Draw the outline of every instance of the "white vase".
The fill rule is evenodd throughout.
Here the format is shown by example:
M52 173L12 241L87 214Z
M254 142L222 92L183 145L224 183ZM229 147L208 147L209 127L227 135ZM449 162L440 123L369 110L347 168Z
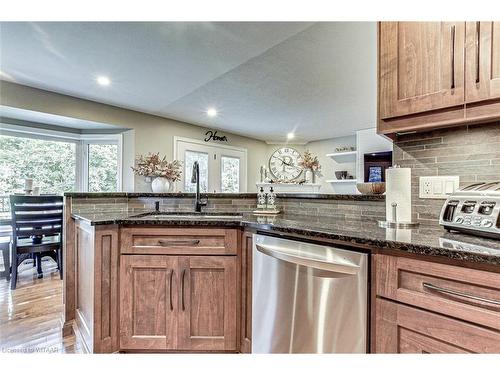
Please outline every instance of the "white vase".
M154 193L169 193L172 186L172 184L170 180L164 177L157 177L153 179L151 186Z

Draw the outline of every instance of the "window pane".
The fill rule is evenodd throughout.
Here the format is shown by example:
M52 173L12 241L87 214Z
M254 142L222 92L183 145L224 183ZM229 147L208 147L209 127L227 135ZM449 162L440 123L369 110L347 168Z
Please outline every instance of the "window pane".
M240 188L239 184L240 176L240 162L239 158L223 156L221 158L221 189L223 193L232 193L239 192Z
M200 171L200 191L204 192L208 192L208 154L199 152L191 151L186 151L184 160L185 170L184 177L185 175L185 184L184 188L185 192L196 192L196 185L191 182L193 163L198 160Z
M40 194L61 194L67 191L75 191L76 147L74 143L68 142L51 141L11 136L0 135L0 195L16 192L24 192L24 178L33 178L33 186L40 186Z
M118 146L115 144L88 144L88 192L110 192L117 191L118 179Z

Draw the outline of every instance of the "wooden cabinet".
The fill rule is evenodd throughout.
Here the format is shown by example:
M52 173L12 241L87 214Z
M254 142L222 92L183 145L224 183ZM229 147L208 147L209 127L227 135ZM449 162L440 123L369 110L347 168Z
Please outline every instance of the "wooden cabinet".
M241 334L240 353L251 353L252 320L252 248L253 244L252 239L253 234L250 232L243 232L242 237L241 260L241 313L240 330Z
M387 134L408 131L429 130L434 128L471 123L493 121L500 118L500 45L498 41L500 33L500 22L380 22L379 26L378 67L378 132Z
M440 315L386 300L377 297L376 304L376 322L374 352L380 353L500 353L500 332Z
M202 229L193 229L195 239L206 245L201 248L186 245L188 241L193 241L189 234L192 228L170 230L166 228L125 228L129 239L122 243L120 267L120 349L126 351L148 350L153 351L238 351L237 337L239 310L239 257L231 255L210 255L210 249L215 254L222 252L238 255L238 238L233 239L236 230ZM157 245L158 240L172 241L172 246L169 244ZM223 233L230 233L229 238L224 238ZM159 252L161 255L153 255L149 252ZM147 254L138 254L144 249ZM135 242L129 242L135 236Z
M154 227L139 227L134 226L121 229L121 247L120 252L123 254L139 254L192 255L237 255L237 244L239 232L237 229L213 228L176 228Z
M375 326L374 340L372 340L372 351L379 353L427 353L453 353L457 352L500 353L500 273L496 273L441 264L402 257L397 257L377 254L373 258L373 267L374 289L376 296L376 304L372 321Z
M500 274L406 258L381 255L375 255L374 260L376 275L376 295L403 303L408 304L500 330ZM487 302L497 300L499 304Z
M74 274L66 276L65 287L71 288L72 294L65 294L65 304L74 306L74 319L86 351L97 353L111 353L118 350L119 335L118 328L118 264L119 260L118 243L118 226L108 225L94 227L83 221L76 221L71 229L73 240L71 244L72 248L66 247L66 252L72 255L72 259L66 260L66 264L71 264Z
M132 255L121 256L120 273L120 348L127 350L158 350L177 349L177 324L176 320L178 309L176 286L178 285L178 258L166 256Z
M500 22L467 22L466 63L468 68L466 71L466 81L467 85L466 94L466 102L470 103L478 101L500 98Z
M464 58L463 54L465 22L381 22L380 27L380 74L379 78L380 92L380 117L384 119L418 113L436 109L464 104Z
M209 256L195 257L179 257L179 289L178 340L178 349L190 351L236 351L237 305L237 282L236 278L237 268L236 257Z
M466 65L468 68L466 71L466 90L465 94L466 104L466 118L470 121L484 122L493 119L497 119L500 115L500 22L467 22L466 29Z

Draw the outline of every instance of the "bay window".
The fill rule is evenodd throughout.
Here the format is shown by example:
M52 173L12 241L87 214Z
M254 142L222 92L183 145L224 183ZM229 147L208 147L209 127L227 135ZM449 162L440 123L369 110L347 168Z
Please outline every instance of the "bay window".
M24 178L33 178L33 186L40 186L40 194L61 194L68 191L121 191L121 134L87 134L69 133L0 123L0 195L5 195L24 192Z

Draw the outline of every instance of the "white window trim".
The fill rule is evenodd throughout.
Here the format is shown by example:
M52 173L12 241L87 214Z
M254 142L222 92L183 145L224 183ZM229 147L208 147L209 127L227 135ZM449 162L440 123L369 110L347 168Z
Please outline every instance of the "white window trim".
M75 189L82 192L88 191L88 172L87 168L88 162L87 145L91 143L112 144L114 143L118 145L118 165L117 192L122 191L123 187L123 180L122 176L123 168L123 136L121 133L117 134L88 134L74 133L16 125L0 123L0 134L3 135L53 141L61 141L75 143L76 160Z
M247 170L248 162L248 152L246 148L238 147L234 146L226 145L215 144L196 139L178 136L173 136L173 151L174 159L178 160L182 159L180 155L178 155L178 141L191 143L206 146L211 146L216 147L220 149L231 150L235 151L242 152L244 156L244 163L243 167L245 172L243 177L240 181L240 191L248 191L247 179L248 173L248 168Z
M121 134L106 135L106 137L102 137L105 135L87 135L91 137L87 137L86 133L81 141L80 145L82 150L82 156L80 159L82 164L80 168L82 172L81 174L82 180L82 191L88 191L88 156L88 145L93 144L115 144L119 147L117 151L118 155L117 187L117 191L123 191L122 177L123 165L122 161L123 157L122 152L122 148L123 138Z

